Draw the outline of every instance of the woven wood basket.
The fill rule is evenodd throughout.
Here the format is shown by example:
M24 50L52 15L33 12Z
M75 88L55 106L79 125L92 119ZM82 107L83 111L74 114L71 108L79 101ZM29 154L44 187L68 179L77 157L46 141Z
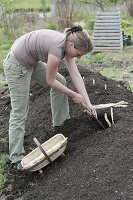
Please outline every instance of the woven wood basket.
M61 134L57 134L42 144L41 145L35 137L34 140L38 147L31 152L22 159L21 163L24 169L26 170L33 171L37 171L44 167L50 163L63 154L63 153L66 148L67 142L67 138L63 137L65 136Z

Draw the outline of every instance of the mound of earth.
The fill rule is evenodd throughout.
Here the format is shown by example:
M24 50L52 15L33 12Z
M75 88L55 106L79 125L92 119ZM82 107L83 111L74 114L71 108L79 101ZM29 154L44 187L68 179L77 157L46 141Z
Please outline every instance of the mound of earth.
M6 174L7 172L8 181L6 187L1 190L1 199L8 199L39 200L119 200L133 200L133 105L133 94L122 85L119 83L108 79L95 72L90 71L82 66L79 66L79 70L84 79L85 84L90 98L93 105L104 103L115 103L123 100L128 102L128 106L124 108L114 108L114 124L109 128L104 118L104 113L106 112L110 119L110 108L98 110L98 118L106 128L104 131L95 119L84 112L83 108L79 107L70 100L70 111L71 119L66 121L63 127L63 133L65 137L68 137L68 143L65 152L65 157L59 157L52 163L43 168L43 172L41 175L39 172L29 173L15 174L8 171L9 166L7 165ZM25 149L27 155L34 148L36 148L33 138L35 137L42 143L53 136L51 122L51 115L49 93L49 87L42 87L33 82L31 86L30 104L30 108L26 125L25 140ZM1 137L8 138L8 124L10 109L11 109L10 104L3 99L1 99L0 108L0 126ZM68 86L70 88L75 89L71 81L71 79L66 69L62 67L59 72L66 77ZM4 143L0 145L0 153L8 153L8 146ZM93 79L95 79L95 83L93 86ZM107 89L105 91L105 84L107 85Z

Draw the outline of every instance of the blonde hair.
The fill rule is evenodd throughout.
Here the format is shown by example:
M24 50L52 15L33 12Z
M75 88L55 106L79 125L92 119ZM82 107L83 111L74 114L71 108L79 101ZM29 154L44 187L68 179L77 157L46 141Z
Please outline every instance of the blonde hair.
M86 51L84 52L89 52L93 50L93 43L88 33L84 30L83 29L81 25L78 25L74 26L70 28L66 28L64 32L66 35L66 41L72 42L74 43L74 47L79 50Z

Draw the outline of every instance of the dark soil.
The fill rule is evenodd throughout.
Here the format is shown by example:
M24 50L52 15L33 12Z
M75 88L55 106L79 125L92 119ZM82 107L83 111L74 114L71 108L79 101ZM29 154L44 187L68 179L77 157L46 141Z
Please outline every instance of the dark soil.
M108 79L95 72L90 71L83 67L79 66L80 73L84 78L85 84L91 100L92 104L111 103L122 101L128 101L128 106L124 108L114 108L114 124L109 128L104 119L104 113L106 112L110 119L110 109L102 109L98 110L98 118L106 128L104 131L94 118L84 113L82 108L79 107L70 100L70 109L71 119L65 122L62 133L68 138L68 143L65 152L65 157L59 157L52 163L43 168L43 174L38 173L40 172L17 174L12 173L8 171L9 165L5 171L7 173L8 181L6 187L1 190L1 199L13 200L17 199L30 200L120 200L133 200L133 94L122 85L119 83ZM42 87L35 83L32 83L31 90L32 97L31 95L30 109L26 125L25 142L25 148L27 155L33 148L37 148L32 139L35 137L42 143L53 136L51 124L51 114L49 98L49 87ZM8 138L8 124L10 108L10 104L4 99L2 99L0 105L0 127L1 137ZM61 68L60 71L67 79L68 87L74 89L68 73L65 68ZM8 146L5 144L0 144L0 153L8 153ZM96 85L92 84L94 78L96 83ZM104 89L105 83L107 86L107 90Z

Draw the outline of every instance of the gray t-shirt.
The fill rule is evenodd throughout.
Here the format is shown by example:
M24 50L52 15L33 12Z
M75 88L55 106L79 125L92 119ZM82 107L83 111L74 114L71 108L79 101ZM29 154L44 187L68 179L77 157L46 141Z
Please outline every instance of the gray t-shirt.
M28 68L31 67L35 67L39 61L41 61L47 63L48 55L51 54L55 56L61 60L62 59L64 54L64 50L66 39L65 35L57 31L52 30L42 29L43 30L38 30L30 32L22 36L15 41L11 48L11 50L13 54L16 58L20 64Z

